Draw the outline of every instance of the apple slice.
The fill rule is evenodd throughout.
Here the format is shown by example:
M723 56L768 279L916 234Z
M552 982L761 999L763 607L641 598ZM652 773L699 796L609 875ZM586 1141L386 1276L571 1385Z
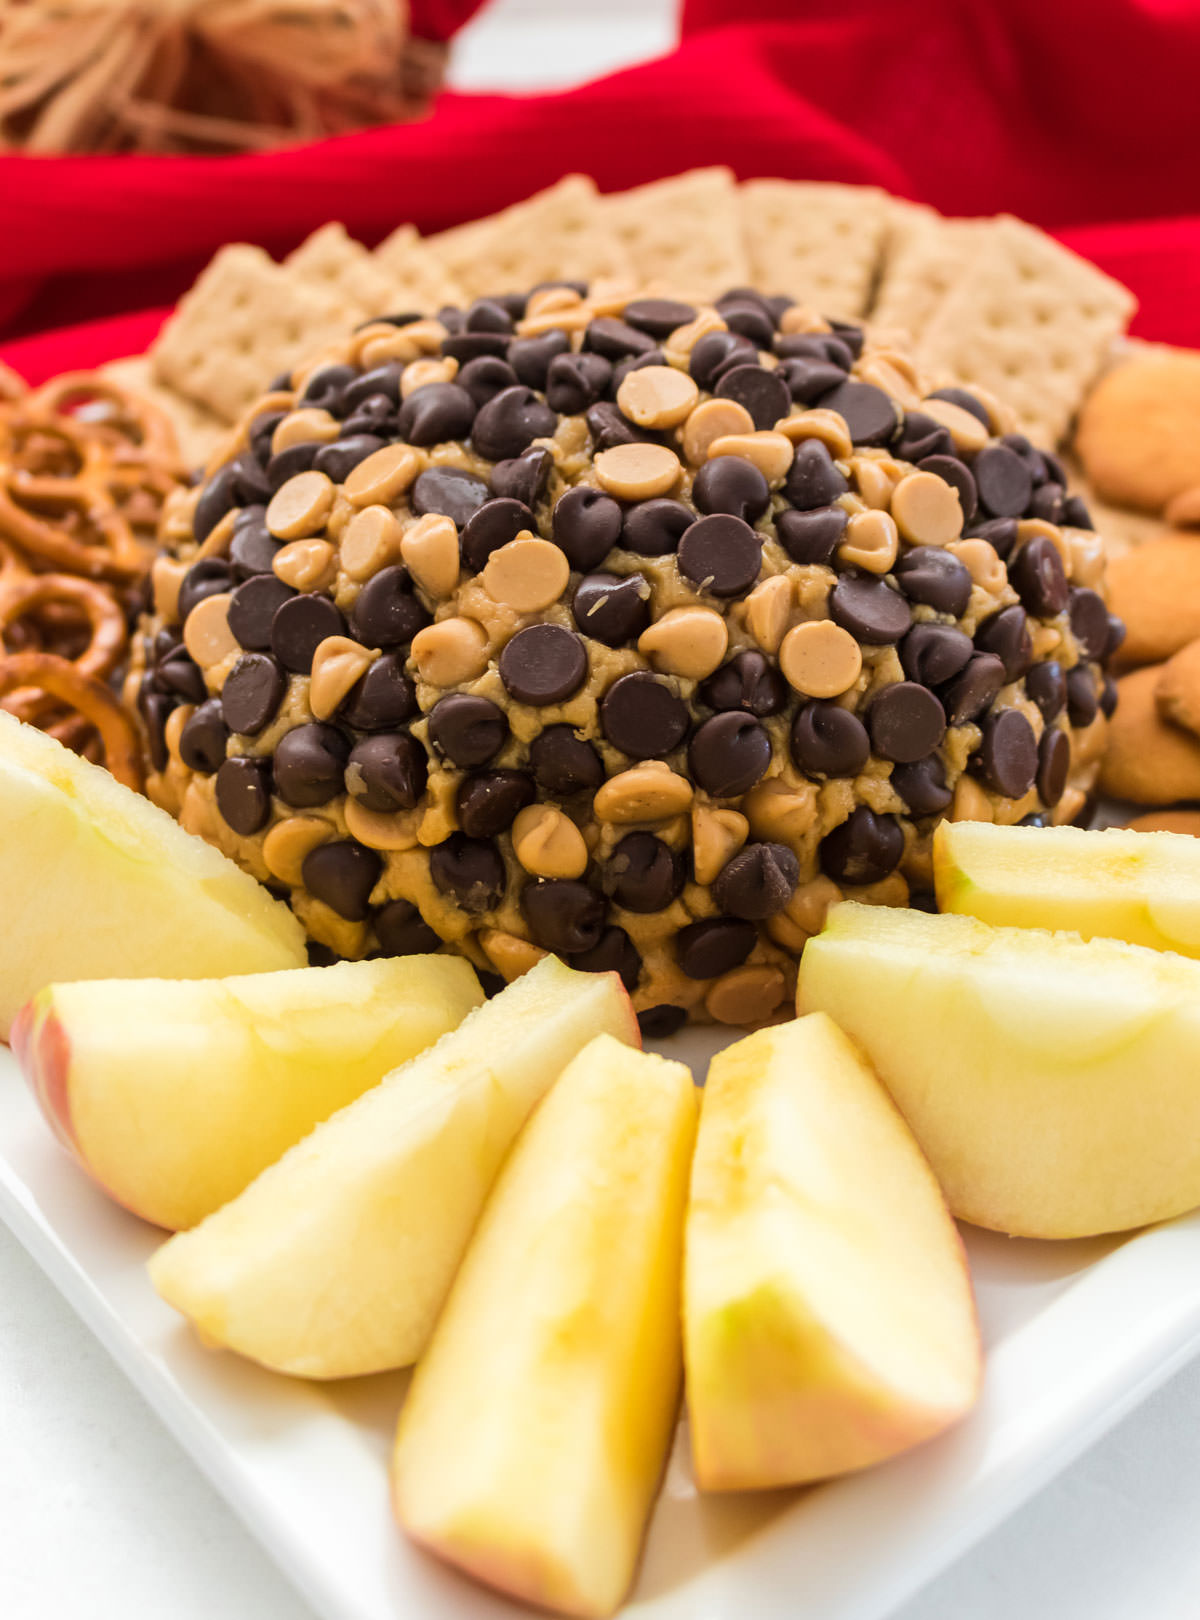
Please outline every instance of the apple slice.
M15 1050L55 1131L113 1198L149 1221L174 1229L190 1227L237 1195L250 1181L316 1125L457 1025L484 999L475 972L462 958L429 954L216 980L87 981L46 987L18 1016L11 1034Z
M0 940L0 1036L6 1039L16 1011L47 983L101 977L199 978L301 967L307 963L303 931L293 914L223 854L186 832L168 814L44 734L0 711L0 888L6 912Z
M421 1353L503 1157L531 1111L569 1060L595 1035L608 1032L635 1046L639 1041L636 1018L617 974L583 974L548 956L429 1049L322 1124L228 1204L187 1233L172 1238L151 1260L151 1278L164 1298L193 1321L206 1341L231 1348L271 1368L305 1377L336 1378L409 1365Z
M679 1293L683 1215L696 1116L695 1090L688 1068L600 1037L576 1056L536 1112L497 1183L401 1414L392 1473L397 1516L407 1531L445 1559L516 1598L575 1616L608 1616L628 1591L675 1423L681 1372Z
M932 1172L898 1111L859 1052L827 1016L816 1014L748 1036L712 1059L706 1084L687 1215L684 1321L689 1416L696 1480L703 1490L751 1490L808 1482L878 1463L932 1437L960 1418L976 1400L982 1370L978 1326L962 1243Z
M862 1046L926 1153L956 1216L1013 1235L1064 1239L1122 1230L1173 1216L1200 1203L1200 962L1121 942L1030 930L994 929L972 918L877 908L850 902L831 909L825 931L806 945L799 972L798 1009L825 1011Z
M1100 936L1200 957L1200 840L1170 831L1138 832L1121 829L1089 831L1068 826L1045 828L942 822L934 836L934 871L939 909L974 916L993 925L1073 930L1086 938Z

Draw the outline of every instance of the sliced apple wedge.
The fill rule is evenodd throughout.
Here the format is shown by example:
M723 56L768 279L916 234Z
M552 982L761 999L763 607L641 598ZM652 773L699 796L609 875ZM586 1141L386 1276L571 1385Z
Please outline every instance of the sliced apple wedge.
M256 1175L320 1122L456 1026L484 999L477 977L465 959L431 954L215 980L84 981L47 987L17 1015L12 1044L53 1128L115 1200L149 1221L171 1229L190 1227L237 1195Z
M393 1463L393 1492L399 1521L417 1540L476 1577L521 1600L576 1616L608 1616L630 1586L675 1421L681 1370L679 1294L683 1214L696 1114L695 1090L688 1068L601 1037L574 1058L534 1116L499 1179L402 1411Z
M684 1311L688 1404L696 1482L705 1490L748 1490L804 1483L877 1463L928 1439L959 1419L977 1397L981 1368L979 1332L962 1243L930 1167L887 1093L855 1047L828 1017L817 1014L752 1034L713 1058L705 1088L687 1218Z
M303 931L293 914L224 855L181 829L166 813L42 733L0 711L0 891L4 897L4 927L0 935L0 1036L6 1039L16 1011L46 984L76 979L165 977L199 978L301 967L307 963Z
M609 1033L636 1046L639 1040L636 1018L618 975L581 973L548 956L432 1047L316 1128L227 1205L189 1232L174 1236L151 1260L151 1278L164 1298L193 1321L203 1337L280 1371L315 1378L343 1377L409 1365L422 1351L502 1159L531 1111L572 1057L597 1034Z
M967 822L941 823L934 836L934 872L939 909L974 916L993 925L1073 930L1085 938L1104 937L1200 957L1200 840L1170 831L1138 832L1121 829L1089 831L1072 827L1038 828Z
M846 904L833 907L824 932L805 945L796 997L800 1012L824 1010L861 1045L905 1116L958 1216L1004 1233L1066 1239L1123 1230L1177 1214L1200 1204L1200 962L1122 942L1031 930L995 929L973 919Z

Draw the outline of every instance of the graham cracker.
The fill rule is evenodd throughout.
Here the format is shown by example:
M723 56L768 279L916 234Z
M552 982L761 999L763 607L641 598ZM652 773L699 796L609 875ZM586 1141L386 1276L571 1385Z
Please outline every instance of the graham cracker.
M351 319L349 323L369 317L399 310L395 281L365 247L350 236L342 223L330 222L312 234L283 261L283 269L298 277L305 284L328 293L343 302Z
M109 362L100 368L101 373L150 401L168 417L174 427L183 464L188 467L202 467L221 437L228 431L227 424L206 408L185 397L173 388L155 381L151 371L151 361L149 355L140 355Z
M960 382L981 384L1011 405L1022 419L1022 429L1038 442L1050 447L1062 438L1115 338L1124 330L1136 304L1127 289L1038 230L1006 215L990 223L982 251L973 256L932 316L917 345L916 356L923 369Z
M905 331L913 342L919 339L943 301L981 247L992 222L984 220L944 218L931 209L910 207L892 220L887 237L881 274L869 315L871 323Z
M261 248L236 243L220 250L182 300L151 350L154 378L208 408L225 423L233 423L277 373L290 367L305 354L345 336L349 324L343 299L303 282L273 262Z
M602 212L594 182L581 175L569 175L542 192L487 219L456 227L426 240L446 272L456 280L469 298L497 291L520 291L547 280L623 277L633 274L628 255Z
M790 295L830 317L851 320L861 317L867 309L888 226L890 199L880 189L825 182L800 182L767 179L745 182L740 189L742 229L748 255L751 282L766 293Z
M463 290L442 265L437 255L421 238L415 226L406 224L397 228L375 249L373 258L391 282L393 293L393 311L411 310L432 314L447 304L458 305L466 301Z
M603 216L627 254L638 281L668 280L680 293L707 300L750 280L750 266L743 240L737 188L732 171L723 167L700 169L601 198Z

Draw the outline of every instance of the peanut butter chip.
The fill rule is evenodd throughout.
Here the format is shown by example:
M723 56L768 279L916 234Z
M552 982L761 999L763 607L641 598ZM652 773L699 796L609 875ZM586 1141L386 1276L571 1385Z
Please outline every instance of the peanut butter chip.
M704 679L720 665L728 645L728 629L723 616L714 610L698 606L684 606L670 610L644 631L638 642L638 650L660 671L695 680Z
M379 653L368 649L347 637L337 635L326 638L319 643L313 655L308 702L315 718L319 720L329 719L355 684L365 673Z
M727 330L726 322L714 308L702 309L695 319L670 333L664 345L664 350L668 355L681 357L685 362L700 338L712 332Z
M749 825L746 817L735 810L697 807L692 810L692 854L696 882L702 885L711 884L731 857L743 846L749 834Z
M423 359L414 361L407 365L402 375L400 391L402 399L406 399L416 390L431 383L452 382L459 368L457 359L451 356L440 359Z
M414 482L421 468L422 458L413 447L402 444L392 444L375 451L351 470L344 483L344 492L353 505L360 508L375 504L389 505Z
M582 296L576 289L561 285L542 288L532 293L526 303L525 315L531 317L580 308L583 302Z
M341 566L350 579L361 582L367 580L390 564L400 552L402 533L400 523L387 506L370 505L352 515L340 539L339 555Z
M588 849L580 829L563 811L545 804L533 804L520 811L513 824L512 833L513 850L521 866L533 876L555 879L573 879L582 876L588 864Z
M277 425L272 435L271 446L272 453L276 454L299 443L310 442L327 443L337 439L340 431L340 424L328 411L317 408L302 408L288 413Z
M291 887L302 887L302 868L304 860L312 850L336 836L336 831L332 824L319 818L296 816L280 821L268 831L263 841L262 852L264 863L272 876Z
M694 795L692 785L661 761L648 761L610 778L594 795L593 808L598 819L620 823L665 820L690 810Z
M961 535L963 515L957 490L933 473L917 471L902 478L893 491L891 501L891 513L903 537L911 543L942 546Z
M230 654L239 650L239 645L228 624L228 610L231 599L231 593L221 593L203 599L189 614L183 628L184 643L191 657L203 668L209 668L219 663Z
M296 590L307 592L319 589L332 582L336 569L336 556L333 545L320 538L294 541L280 548L272 560L272 567L276 577Z
M326 474L313 470L298 473L289 479L277 490L267 508L266 523L271 534L282 540L293 540L312 535L321 529L332 508L336 489Z
M879 460L866 457L854 457L851 464L858 494L868 508L885 510L889 507L893 486L893 480Z
M907 410L923 409L920 392L914 384L911 368L898 357L884 352L879 352L866 357L856 369L858 379L879 387Z
M714 982L705 996L705 1008L717 1023L747 1025L762 1022L776 1010L786 995L786 979L781 969L767 965L747 965L727 972Z
M570 565L563 551L551 542L524 531L490 555L482 573L483 586L493 600L522 613L542 610L557 601L566 589L569 581Z
M180 588L190 564L161 555L155 561L151 570L151 579L155 612L169 624L178 618L178 600Z
M618 389L616 403L625 417L640 427L659 430L674 427L685 419L698 402L699 389L689 374L668 366L648 366L627 372Z
M831 330L830 324L811 307L795 303L784 310L780 320L780 329L782 333L790 335L815 334L828 334Z
M842 899L841 891L832 880L823 875L797 888L785 908L787 915L809 935L815 935L823 929L827 914L831 906Z
M418 842L414 815L410 812L388 812L372 811L347 794L343 808L347 831L357 841L377 850L400 851L415 848Z
M400 541L400 554L417 586L434 600L445 600L452 594L458 582L460 567L459 540L453 519L442 514L427 513L405 531Z
M398 328L382 323L359 334L359 361L367 370L394 360L410 363L424 355L437 355L448 334L446 328L436 319L422 319Z
M223 557L227 555L239 514L236 508L225 513L209 533L191 561L215 557Z
M1050 540L1057 550L1065 568L1070 569L1070 549L1067 537L1061 528L1046 519L1019 519L1017 531L1017 549L1023 548L1030 540L1041 536Z
M708 459L710 445L722 437L754 434L755 424L747 409L733 400L712 398L696 406L687 419L682 431L682 446L686 460L697 467Z
M1064 532L1069 557L1068 576L1077 586L1094 586L1103 577L1106 555L1104 541L1100 535L1092 531L1069 529Z
M798 850L817 822L817 787L811 782L793 785L779 778L771 778L759 783L743 796L742 807L755 838L783 843Z
M815 620L794 626L784 638L779 653L780 669L794 689L806 696L825 699L840 695L854 685L862 669L862 652L853 635L830 620Z
M988 440L988 431L974 414L950 401L930 398L922 401L919 407L920 411L948 429L956 452L974 455L984 448Z
M763 651L773 655L777 652L788 626L793 606L793 589L791 580L785 575L777 575L760 582L746 599L745 608L746 625L756 642Z
M712 442L708 449L709 459L720 456L737 456L749 461L758 468L772 488L777 487L783 483L794 459L794 446L784 434L772 431L761 431L748 434L723 435Z
M168 716L164 726L164 741L172 758L181 763L179 750L181 733L188 720L195 711L194 705L185 704L173 710Z
M997 595L1003 590L1007 582L1007 569L995 549L989 542L978 537L949 543L945 549L957 558L968 570L974 583L989 593Z
M484 929L478 935L480 944L496 971L509 983L523 975L549 953L522 937L496 929Z
M785 418L776 424L775 430L787 437L793 445L814 438L823 442L836 460L850 457L853 447L851 435L844 418L838 413L829 409L815 408Z
M594 459L595 471L602 487L618 499L636 501L666 495L676 486L682 470L678 459L672 451L662 445L634 443L615 447L597 454Z
M434 685L444 687L458 685L474 679L482 673L488 662L488 638L483 626L476 621L465 617L452 617L420 630L412 641L411 652L421 679Z
M886 512L879 510L868 510L852 515L848 520L845 537L838 548L838 558L844 565L857 567L879 575L887 574L895 564L899 548L899 536L895 520Z

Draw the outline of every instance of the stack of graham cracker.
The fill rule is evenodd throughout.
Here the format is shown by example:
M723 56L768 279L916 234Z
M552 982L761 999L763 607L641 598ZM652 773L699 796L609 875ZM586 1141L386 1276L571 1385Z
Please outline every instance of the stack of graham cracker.
M1045 445L1060 442L1087 389L1131 315L1134 300L1122 287L1036 229L1010 217L954 221L870 187L762 179L738 184L729 170L709 167L616 194L601 195L590 180L576 174L499 214L422 239L412 225L403 225L372 252L351 238L340 224L327 224L278 265L258 248L238 244L221 249L168 322L149 357L149 374L193 451L238 417L277 374L370 316L407 311L431 313L443 305L559 279L620 279L706 301L739 284L793 297L834 318L861 319L904 334L924 372L939 380L981 384L1014 406L1029 433ZM146 375L145 362L123 362L129 380Z

